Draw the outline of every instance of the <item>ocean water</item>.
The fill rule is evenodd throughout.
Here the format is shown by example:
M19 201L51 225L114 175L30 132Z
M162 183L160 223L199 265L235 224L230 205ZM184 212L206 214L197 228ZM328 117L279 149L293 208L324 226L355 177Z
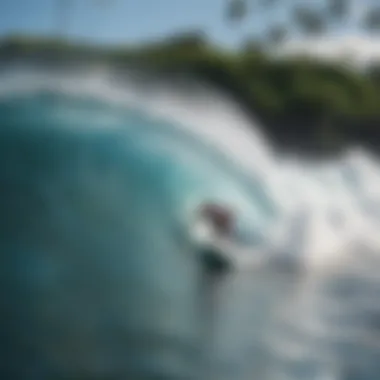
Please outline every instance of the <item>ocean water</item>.
M211 379L373 380L380 378L380 238L377 232L380 220L380 167L377 159L358 147L331 161L307 161L305 157L279 157L254 123L225 95L203 84L183 78L173 81L100 67L58 71L43 67L27 67L20 65L0 71L0 163L1 183L0 224L2 303L3 310L0 347L3 359L0 369L4 379L50 379L54 376L86 376L90 378L124 378L131 367L157 374L140 378ZM236 232L249 243L252 259L205 286L198 251L188 235L194 206L209 199L234 208L238 219ZM161 337L172 341L170 350L156 342ZM137 340L136 350L122 342ZM147 347L157 343L156 351Z

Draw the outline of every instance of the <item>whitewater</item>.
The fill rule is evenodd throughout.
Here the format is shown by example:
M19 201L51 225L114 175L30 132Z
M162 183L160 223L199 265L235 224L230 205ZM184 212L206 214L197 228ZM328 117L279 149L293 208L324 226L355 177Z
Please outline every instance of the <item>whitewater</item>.
M214 325L215 338L210 359L214 364L209 379L269 379L372 380L380 377L380 233L380 161L361 147L353 147L334 159L312 160L305 157L277 154L256 122L247 116L236 102L211 86L185 76L177 76L170 80L164 76L114 69L100 65L60 69L19 64L0 68L0 112L5 118L8 111L18 123L34 114L38 128L52 118L63 126L84 134L89 129L106 138L109 131L117 133L119 144L129 152L131 168L149 173L152 199L145 199L135 210L141 216L170 224L179 234L187 232L192 212L197 205L210 199L233 208L238 219L236 233L250 243L253 266L248 259L225 281L221 283L215 294L217 314ZM284 257L289 257L299 270L283 271L275 266ZM154 202L166 204L165 214L157 215L159 208ZM12 106L26 111L12 115ZM107 184L103 190L112 192L112 184ZM256 265L259 254L260 266Z

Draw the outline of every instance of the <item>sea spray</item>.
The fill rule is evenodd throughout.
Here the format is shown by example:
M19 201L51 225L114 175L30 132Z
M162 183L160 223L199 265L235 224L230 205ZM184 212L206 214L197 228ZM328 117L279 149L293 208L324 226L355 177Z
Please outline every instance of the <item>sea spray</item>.
M56 248L59 241L53 239L58 227L66 236L65 244L97 232L89 253L98 259L90 266L97 271L108 267L114 275L115 296L125 296L117 285L127 284L137 274L131 271L125 276L126 266L115 264L105 252L114 255L121 241L141 252L148 253L149 262L141 262L138 254L133 261L142 271L149 266L157 269L156 278L163 282L155 294L160 312L156 325L170 330L172 322L184 334L190 334L194 303L178 302L174 315L182 320L163 318L165 308L173 307L162 294L187 296L190 273L179 264L184 257L190 272L195 271L193 258L197 254L185 237L194 207L208 199L234 206L241 234L259 237L250 240L252 250L272 259L247 272L238 270L217 283L217 304L213 305L212 346L213 373L217 379L313 379L379 378L379 347L375 338L378 334L379 248L377 207L379 178L377 161L366 152L358 149L328 162L309 162L275 155L270 145L258 129L227 96L199 83L186 80L178 84L165 80L117 72L108 67L89 67L85 70L52 70L48 68L19 66L0 72L1 89L0 110L3 122L14 126L28 124L29 130L20 130L25 138L40 136L45 143L38 156L4 145L0 151L8 161L3 160L4 180L21 185L14 193L16 202L6 205L14 211L24 205L44 206L29 215L50 212L57 224L47 224L43 230L29 219L9 219L1 233L12 232L12 222L31 228L28 233L41 240L48 239L47 247ZM98 357L93 373L106 373L112 367L122 367L123 359L118 351L97 352L83 339L83 346L57 354L61 365L66 359ZM46 289L57 281L57 262L45 262L45 266L24 273L24 281L36 282L30 290ZM102 314L108 299L95 297L83 319L87 328L77 330L79 336L87 337L88 327L99 322L89 310ZM279 270L275 257L290 254L297 270ZM43 177L17 177L17 163L30 165L30 172ZM42 186L47 172L53 179L55 172L62 174L54 188ZM113 334L101 336L105 343L117 338L117 326L110 319L107 326ZM96 173L86 170L94 164L85 154L92 149L97 150ZM63 306L62 315L73 309L48 291L45 296ZM28 249L17 243L15 252L28 263ZM151 315L132 314L133 323L152 321ZM22 187L36 183L35 191L23 199ZM134 232L132 236L112 227L122 222ZM80 210L92 223L81 223L72 210ZM64 191L68 185L84 191L82 197ZM68 136L76 136L69 145L79 149L66 152ZM53 158L43 165L38 160L45 153ZM20 302L30 300L24 288ZM127 181L122 192L118 183L122 179ZM49 130L52 120L60 132ZM339 327L338 320L344 321L344 330ZM46 203L38 203L42 193ZM120 165L120 156L128 158ZM55 207L57 201L62 201L61 207ZM173 283L182 285L173 289Z

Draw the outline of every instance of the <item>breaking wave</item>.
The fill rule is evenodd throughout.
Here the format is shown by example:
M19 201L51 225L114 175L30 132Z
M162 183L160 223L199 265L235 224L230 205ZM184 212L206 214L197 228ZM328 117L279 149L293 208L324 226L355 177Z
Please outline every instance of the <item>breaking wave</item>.
M364 379L377 378L380 347L375 338L379 332L380 311L377 306L380 287L380 259L378 254L380 247L380 162L369 153L358 147L335 159L323 162L277 155L259 129L229 97L204 84L183 77L168 81L163 78L138 73L120 72L99 66L56 71L45 68L26 68L21 65L0 71L0 116L17 125L27 118L29 126L48 129L51 120L79 134L92 130L96 143L100 144L112 136L122 148L128 152L130 172L146 173L150 197L134 207L141 217L177 226L186 226L195 205L206 200L215 200L233 207L238 218L238 232L250 241L253 254L291 255L308 269L307 273L285 280L277 274L264 278L240 277L225 286L224 297L228 298L222 311L219 369L228 377L228 364L233 362L231 379L246 379L237 373L259 374L264 379ZM241 292L249 288L254 290L247 303ZM254 370L244 372L247 364L255 366ZM229 324L237 326L239 330L228 328Z
M184 220L193 205L207 199L219 200L235 207L243 233L257 236L251 242L262 249L276 246L278 252L296 251L300 259L311 264L324 265L343 255L355 244L365 245L374 251L380 247L380 238L377 233L380 221L380 167L377 159L359 148L348 151L339 158L326 162L308 161L300 157L278 157L260 131L228 97L203 84L182 78L170 83L157 77L121 73L102 67L58 73L54 70L13 68L0 73L2 85L0 93L3 108L7 101L17 98L29 107L44 107L44 102L55 101L49 112L66 124L66 128L116 129L125 134L125 140L139 146L147 157L161 166L160 181L169 187L175 210Z

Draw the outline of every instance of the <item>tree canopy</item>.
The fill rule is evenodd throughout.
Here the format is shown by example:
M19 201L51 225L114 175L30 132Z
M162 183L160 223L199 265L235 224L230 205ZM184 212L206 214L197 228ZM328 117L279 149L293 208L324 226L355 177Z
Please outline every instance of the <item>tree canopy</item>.
M302 58L294 58L286 60L273 60L257 45L253 43L238 52L234 52L215 47L202 34L189 32L154 44L131 47L126 46L113 49L104 49L92 46L74 45L54 40L17 36L3 40L0 46L0 59L5 59L9 56L20 56L32 54L38 54L42 56L59 51L65 53L58 56L62 59L66 55L70 57L91 52L91 57L126 66L135 64L169 72L173 71L190 73L203 78L228 91L250 112L261 119L266 132L281 144L302 146L306 142L320 146L325 146L333 143L343 145L347 141L364 141L373 145L378 143L380 153L380 65L372 65L367 72L358 72L345 66Z
M243 22L249 18L254 22L256 21L264 24L269 34L278 36L289 35L319 35L326 34L337 31L352 30L356 30L360 29L369 33L380 33L380 2L372 0L328 0L315 2L310 0L227 0L226 13L228 20L236 22ZM261 34L258 38L264 38ZM279 31L281 25L281 33L277 32ZM274 40L278 40L277 36Z

